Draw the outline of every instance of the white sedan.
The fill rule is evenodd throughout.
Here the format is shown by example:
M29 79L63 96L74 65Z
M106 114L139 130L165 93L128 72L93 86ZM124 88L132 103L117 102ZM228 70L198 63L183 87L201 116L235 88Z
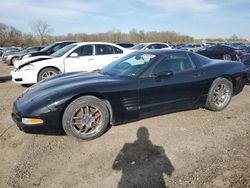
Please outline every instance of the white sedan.
M33 84L56 74L65 72L82 71L92 71L98 69L100 69L115 60L131 52L128 50L117 45L111 43L97 42L84 42L78 43L71 44L59 50L50 56L41 56L33 57L14 62L15 69L11 71L12 79L13 83L24 84Z

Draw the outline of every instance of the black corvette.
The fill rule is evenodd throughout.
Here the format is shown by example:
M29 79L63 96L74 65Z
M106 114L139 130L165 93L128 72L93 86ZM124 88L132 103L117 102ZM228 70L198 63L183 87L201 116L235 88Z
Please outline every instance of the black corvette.
M80 139L92 139L97 137L104 133L109 124L114 125L137 120L148 117L175 111L204 107L213 111L218 111L224 109L229 103L232 96L241 92L244 86L246 78L246 68L241 62L224 61L220 60L214 61L198 54L190 52L174 50L156 50L150 51L134 52L112 63L100 70L88 73L80 72L76 72L61 74L40 82L27 90L15 101L12 114L13 119L21 130L27 131L41 127L50 132L61 132L65 131L67 134Z

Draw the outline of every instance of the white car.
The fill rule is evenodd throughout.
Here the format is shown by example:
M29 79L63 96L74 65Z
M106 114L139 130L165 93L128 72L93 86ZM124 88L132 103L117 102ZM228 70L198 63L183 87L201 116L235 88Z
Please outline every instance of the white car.
M14 62L15 69L11 71L12 79L13 83L24 84L33 84L56 74L65 72L82 71L92 71L98 69L100 69L115 60L131 52L128 50L117 45L111 43L97 42L84 42L82 43L76 43L68 45L54 53L50 56L38 56L25 59L18 61Z
M143 50L158 49L171 49L171 46L166 43L152 42L150 43L142 43L138 44L131 48L129 49L132 50Z

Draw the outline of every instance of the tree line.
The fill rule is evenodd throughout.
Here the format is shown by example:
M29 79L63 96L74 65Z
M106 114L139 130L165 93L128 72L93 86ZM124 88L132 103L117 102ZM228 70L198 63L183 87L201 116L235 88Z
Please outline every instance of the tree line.
M157 41L157 42L180 43L187 43L194 42L194 38L190 36L184 35L179 34L173 31L166 31L160 32L154 31L146 32L142 30L138 30L134 29L130 30L127 34L118 30L113 30L106 32L90 34L82 33L78 33L74 34L70 33L66 35L55 36L51 35L52 28L44 21L37 21L30 24L32 29L33 33L25 33L19 30L12 26L7 25L3 23L0 23L0 46L4 47L13 46L19 46L24 47L38 45L46 45L52 43L56 41L69 40L80 42L91 41L116 42L129 42L133 43L148 42Z
M223 38L215 39L196 40L192 37L187 35L182 35L173 31L164 31L160 32L154 31L146 32L142 30L131 29L127 34L118 30L113 30L106 32L90 34L82 33L78 33L74 34L70 33L66 35L55 36L51 35L52 29L48 23L44 21L39 20L34 22L30 23L31 30L34 32L30 33L25 33L19 30L12 26L7 25L3 23L0 23L0 47L4 47L15 46L25 47L39 45L47 45L54 42L58 41L69 40L80 42L90 42L94 41L111 42L119 43L120 42L129 42L133 43L150 42L166 42L170 44L187 43L199 43L203 41L210 42L222 42L226 40L229 42L234 42L245 41L239 38L235 35L228 39L221 39Z

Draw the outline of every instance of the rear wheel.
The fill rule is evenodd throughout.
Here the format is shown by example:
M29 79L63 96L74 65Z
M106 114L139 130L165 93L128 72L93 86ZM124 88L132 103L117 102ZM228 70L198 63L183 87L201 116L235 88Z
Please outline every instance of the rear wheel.
M92 139L96 138L100 136L104 133L108 126L109 120L109 113L107 108L105 104L99 99L95 97L91 96L84 96L78 98L69 104L69 105L64 112L62 120L63 128L67 135L69 135L79 139L86 140Z
M222 110L227 107L228 104L230 103L233 91L233 87L231 82L228 80L224 78L217 78L213 83L210 88L209 91L205 107L210 110L214 111L218 111Z
M231 55L227 54L226 54L222 56L223 60L231 60L232 59Z
M41 70L39 74L38 75L38 82L45 79L55 75L59 73L59 71L54 68L46 68L42 70Z

